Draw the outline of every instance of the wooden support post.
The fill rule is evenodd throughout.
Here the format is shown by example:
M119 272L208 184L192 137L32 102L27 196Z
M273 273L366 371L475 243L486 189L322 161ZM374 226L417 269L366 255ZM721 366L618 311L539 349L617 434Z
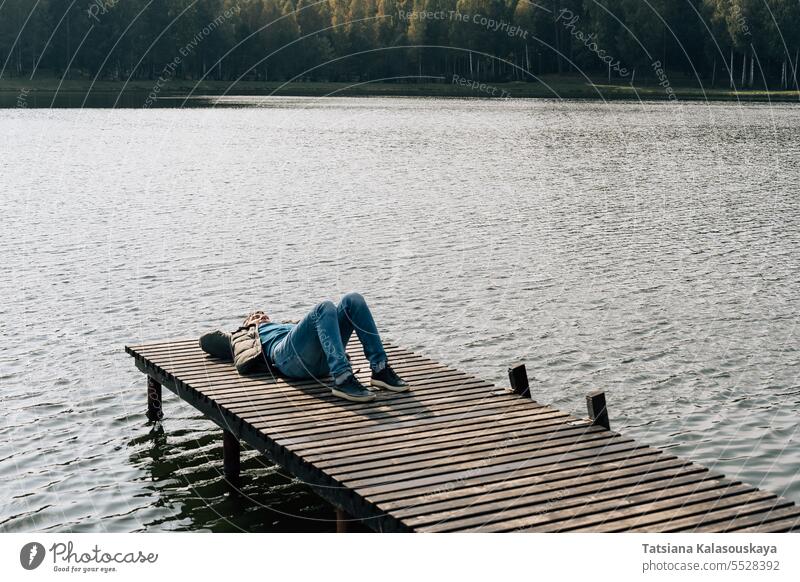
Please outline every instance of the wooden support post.
M528 378L525 365L524 363L518 363L508 369L509 379L512 389L516 393L524 397L531 397Z
M151 421L161 420L163 416L161 394L161 384L148 375L147 378L147 418Z
M224 474L227 480L233 483L238 483L240 472L240 445L238 440L234 434L227 430L223 430L223 460Z
M336 508L336 533L348 533L348 522L350 518L348 514L342 509Z
M610 429L610 424L606 404L605 392L601 391L591 392L586 396L588 413L593 425L597 425L602 426L607 429Z

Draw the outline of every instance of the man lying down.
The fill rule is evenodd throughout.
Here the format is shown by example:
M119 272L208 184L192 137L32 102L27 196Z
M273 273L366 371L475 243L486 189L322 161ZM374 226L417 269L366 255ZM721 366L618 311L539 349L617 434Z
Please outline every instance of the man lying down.
M248 316L241 327L231 334L216 330L200 337L200 348L214 356L233 362L241 373L249 371L263 362L270 368L289 378L300 379L319 379L329 375L333 377L332 394L354 402L367 402L376 398L376 394L361 384L354 374L344 349L355 330L372 370L370 385L377 388L383 388L396 392L409 390L408 384L399 377L390 366L372 315L364 298L359 293L347 293L337 305L330 301L320 302L297 323L274 323L264 311L256 311Z

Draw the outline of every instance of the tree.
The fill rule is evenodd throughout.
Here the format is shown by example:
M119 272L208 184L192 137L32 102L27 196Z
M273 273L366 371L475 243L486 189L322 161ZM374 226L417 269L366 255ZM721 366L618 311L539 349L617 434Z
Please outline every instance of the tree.
M739 86L764 82L775 87L796 87L800 54L800 3L796 0L497 0L221 0L122 0L97 4L98 0L0 0L0 58L6 76L38 75L90 76L105 79L154 78L163 74L194 78L284 80L299 74L310 80L365 80L388 77L456 74L495 81L528 78L533 74L570 72L569 63L589 74L608 75L608 55L627 69L638 67L645 76L655 60L664 68ZM419 48L387 50L411 44Z

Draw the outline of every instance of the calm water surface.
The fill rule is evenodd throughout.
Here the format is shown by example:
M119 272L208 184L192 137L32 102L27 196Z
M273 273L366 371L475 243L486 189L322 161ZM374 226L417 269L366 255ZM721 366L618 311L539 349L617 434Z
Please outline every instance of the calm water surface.
M2 227L0 237L0 386L3 409L0 442L0 531L330 531L331 510L303 486L247 450L242 496L233 496L221 478L221 432L188 405L165 391L166 422L155 428L144 419L145 379L123 352L123 344L168 337L192 337L217 326L232 327L253 307L263 307L279 318L301 316L315 301L359 289L370 300L385 337L492 381L503 382L507 364L524 359L535 378L534 398L584 416L587 391L606 389L614 429L706 464L727 475L800 500L800 392L797 326L800 303L800 147L800 109L789 105L444 100L426 99L227 99L222 108L143 110L0 110Z

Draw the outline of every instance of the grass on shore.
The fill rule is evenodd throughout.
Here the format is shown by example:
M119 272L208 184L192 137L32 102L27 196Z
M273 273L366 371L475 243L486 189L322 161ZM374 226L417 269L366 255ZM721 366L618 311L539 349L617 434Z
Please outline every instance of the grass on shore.
M288 85L278 82L242 81L236 83L205 80L199 83L191 80L172 79L162 84L159 95L163 97L176 97L210 95L232 95L329 96L430 96L437 97L582 98L611 100L628 99L668 100L669 94L664 87L654 84L632 86L627 83L588 82L584 77L551 75L542 77L540 82L480 83L464 79L461 85L448 76L438 83L372 83L295 82ZM61 81L57 78L39 78L31 80L23 77L0 79L0 91L7 99L14 94L25 95L31 92L44 93L96 94L113 95L123 90L127 94L149 94L155 88L155 82L147 80L121 81L99 81L92 83L91 79L73 79ZM734 91L724 88L700 87L695 85L671 87L677 100L766 101L800 101L800 91L757 90L750 89Z

